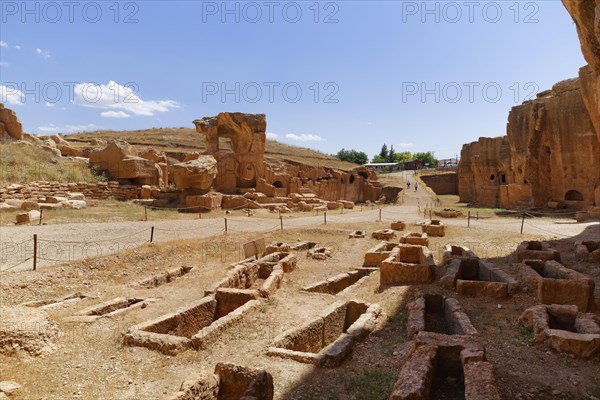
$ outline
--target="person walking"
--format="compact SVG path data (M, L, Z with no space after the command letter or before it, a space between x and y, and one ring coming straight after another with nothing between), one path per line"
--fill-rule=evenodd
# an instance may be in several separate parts
M414 188L415 192L416 192L418 188L418 184L416 183L415 182Z
M407 181L407 189L410 189L411 184L410 181Z

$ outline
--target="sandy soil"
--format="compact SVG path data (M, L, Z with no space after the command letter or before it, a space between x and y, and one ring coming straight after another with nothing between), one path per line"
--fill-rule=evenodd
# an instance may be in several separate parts
M410 223L406 230L420 231L419 222L424 221L418 207L432 200L421 189L406 194L404 205L384 208L379 222L379 210L363 210L328 216L327 225L323 224L323 216L294 216L284 220L285 231L279 231L279 220L271 218L229 216L231 230L226 236L214 221L195 220L155 221L155 242L85 260L76 257L69 263L49 263L34 271L2 272L0 283L0 305L9 306L29 301L56 298L77 292L91 296L46 310L65 334L57 341L55 351L41 357L32 357L17 351L0 353L0 380L14 380L23 386L14 399L161 399L176 391L187 377L200 370L213 370L215 363L222 361L266 369L273 374L277 399L386 399L401 367L403 351L407 348L406 327L406 304L421 293L439 293L458 298L481 335L489 360L496 365L499 385L505 399L600 399L600 356L579 359L532 344L530 335L518 326L517 319L523 310L537 301L531 294L520 294L501 302L485 298L466 298L436 285L394 287L380 292L378 271L348 292L336 296L303 292L301 287L362 265L364 253L379 241L370 238L348 239L348 232L357 228L369 232L389 226L389 220L400 219ZM130 326L163 315L202 297L205 289L223 277L231 263L242 258L242 244L258 237L291 243L301 240L311 240L333 248L333 257L325 261L313 260L298 252L298 268L285 276L282 287L239 325L225 332L215 345L204 351L189 350L172 357L143 348L123 346L122 335ZM289 360L266 356L265 349L276 335L311 319L334 301L352 298L381 305L385 312L376 331L355 347L350 357L337 369L323 369ZM572 242L579 237L600 238L600 224L572 224L564 220L538 219L529 221L523 235L519 234L520 219L494 218L472 222L468 229L466 219L444 219L448 234L443 238L432 238L430 246L437 261L441 261L441 249L448 243L467 244L479 255L511 273L516 245L523 240L548 239L560 251L565 265L591 276L596 281L596 297L600 303L600 265L578 261L572 251ZM55 240L99 241L117 236L133 240L132 234L148 227L141 223L68 224L2 229L2 239L23 240L36 231L41 237ZM119 296L159 299L147 306L87 323L71 323L67 319L79 310ZM164 285L147 289L135 284L141 280L178 266L194 266L192 272Z

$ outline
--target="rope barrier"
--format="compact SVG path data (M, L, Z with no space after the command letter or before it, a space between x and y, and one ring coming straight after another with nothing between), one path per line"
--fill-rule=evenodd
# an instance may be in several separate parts
M1 270L0 272L2 272L10 270L20 265L33 258L33 256L31 256L26 259L8 268Z
M149 231L149 229L147 228L143 230L133 234L129 234L129 235L117 238L106 239L100 240L75 241L63 241L47 239L39 239L37 240L41 242L60 243L70 243L81 244L96 243L113 242L131 238L131 237L136 236L142 233Z

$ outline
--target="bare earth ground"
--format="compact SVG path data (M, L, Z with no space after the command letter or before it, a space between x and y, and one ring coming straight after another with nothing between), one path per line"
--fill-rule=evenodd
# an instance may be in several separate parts
M584 360L545 349L530 342L531 334L518 326L517 319L523 310L537 302L531 294L521 294L500 302L485 298L466 298L436 285L395 287L378 292L379 273L375 272L363 283L338 296L301 292L301 287L362 265L364 252L379 241L369 238L347 239L348 232L355 229L368 231L388 227L391 220L400 219L410 223L406 230L421 231L416 224L425 220L418 207L431 202L429 195L420 189L408 192L403 205L383 208L381 223L378 209L329 212L325 226L322 215L284 217L284 230L280 232L278 217L269 214L246 217L239 212L227 216L229 232L225 235L222 218L156 220L144 222L68 223L0 228L2 244L27 240L35 233L47 240L84 242L75 246L99 249L103 256L85 259L74 250L69 263L45 261L37 271L32 271L29 261L0 275L0 300L2 306L16 305L27 301L55 298L78 292L93 296L46 310L63 332L55 351L45 356L33 358L19 352L0 354L0 380L14 380L24 386L14 399L161 399L178 390L183 380L199 370L212 371L216 363L222 361L266 369L273 375L277 399L386 399L402 365L403 351L407 348L406 329L406 304L420 293L433 292L458 298L480 334L489 359L496 365L499 385L505 399L600 399L600 355ZM215 345L204 351L188 350L176 356L167 356L144 348L123 346L121 334L130 326L165 314L202 297L205 289L224 276L231 263L241 258L241 244L258 237L291 243L301 240L312 240L334 248L333 258L326 261L315 261L298 252L298 268L285 276L283 286L240 325L227 331ZM495 217L472 222L468 229L466 219L445 219L446 238L432 238L430 246L438 262L444 244L465 244L510 273L516 244L529 239L548 239L560 250L564 265L591 276L596 281L596 300L600 303L600 265L576 261L571 242L580 237L600 239L600 225L596 223L578 224L565 220L543 218L526 221L523 235L519 234L520 219ZM265 355L265 349L276 335L313 318L333 301L354 298L381 305L385 313L376 331L355 347L350 357L337 369L320 369L310 365ZM90 323L70 323L65 320L81 309L120 296L160 299L150 305ZM151 289L141 288L134 283L165 270L184 265L195 267L190 273L167 284ZM12 266L23 254L9 254L1 265ZM149 224L155 226L155 243L148 244Z

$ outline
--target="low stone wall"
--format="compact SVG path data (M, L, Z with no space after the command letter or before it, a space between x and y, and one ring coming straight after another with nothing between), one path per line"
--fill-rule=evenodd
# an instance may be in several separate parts
M94 199L103 200L111 198L118 200L129 200L138 198L140 187L133 185L123 185L116 181L92 183L81 182L77 183L69 183L40 181L26 184L15 184L5 187L0 187L0 202L9 199L33 199L37 200L42 199L48 196L65 196L66 194L75 192L84 194L86 199Z

